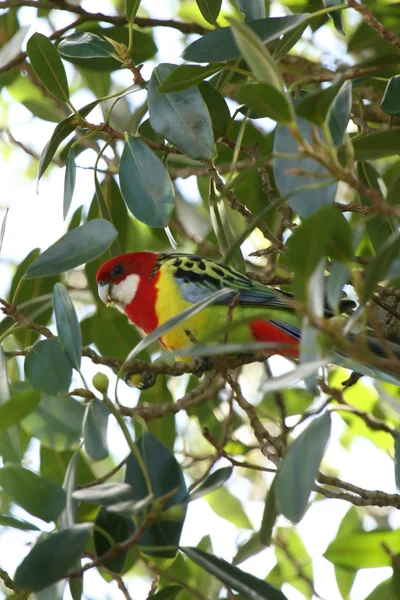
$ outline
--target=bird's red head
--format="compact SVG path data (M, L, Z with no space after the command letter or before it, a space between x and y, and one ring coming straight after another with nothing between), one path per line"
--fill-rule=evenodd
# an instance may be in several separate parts
M157 254L150 252L136 252L118 256L109 260L101 266L97 273L96 278L100 298L108 305L117 305L124 308L132 302L142 284L148 282L157 260Z

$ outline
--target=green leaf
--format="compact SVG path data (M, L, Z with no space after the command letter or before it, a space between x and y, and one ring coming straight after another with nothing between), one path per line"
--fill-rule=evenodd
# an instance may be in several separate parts
M69 360L72 366L78 371L80 370L82 347L81 333L78 318L74 306L66 288L63 284L59 283L54 285L53 294L53 303L60 347Z
M122 195L131 213L142 222L152 227L166 227L172 212L174 204L174 190L167 170L161 161L147 145L136 137L128 136L125 143L120 162L119 172Z
M357 136L352 140L355 156L355 160L371 160L396 155L400 153L400 128L392 128Z
M54 482L18 465L13 465L9 464L0 469L0 484L3 490L10 498L14 502L31 514L47 522L55 521L62 511L65 505L66 495L64 491L60 485Z
M30 389L24 391L18 392L11 397L8 401L3 404L0 404L0 436L10 427L18 423L36 408L40 401L41 396L39 391Z
M35 525L24 520L7 515L0 515L0 526L5 527L9 527L20 530L25 531L40 531L39 527Z
M27 42L27 53L34 71L43 84L57 99L64 102L68 102L69 98L69 92L68 83L64 67L57 50L52 43L49 38L39 33L34 33Z
M148 99L150 122L154 130L180 149L191 158L198 160L211 160L215 153L211 119L204 101L197 86L181 91L162 95L158 90L159 87L175 69L176 65L161 62L153 71L148 89Z
M283 80L277 67L272 57L261 39L251 28L244 24L232 20L231 24L233 36L242 56L246 61L257 81L267 83L285 95L285 90ZM289 98L286 103L289 105Z
M158 92L163 93L179 92L195 85L202 83L204 79L216 73L222 69L224 65L216 64L211 64L206 66L192 65L181 65L176 67L158 88Z
M73 197L74 190L75 186L76 176L76 169L74 148L72 146L68 153L66 164L65 176L64 185L63 208L63 216L64 220L66 219Z
M175 600L178 595L182 590L183 589L181 586L177 585L170 585L163 588L163 589L151 596L151 600Z
M305 513L310 495L312 491L322 458L330 435L331 421L329 413L325 413L311 422L311 423L290 446L278 470L276 477L276 502L278 511L291 521L295 523L299 522Z
M293 108L287 95L282 93L275 87L268 83L256 83L252 84L248 84L240 88L239 93L239 100L255 111L258 117L268 117L280 123L288 123L293 121Z
M48 396L43 396L36 410L30 413L22 422L23 429L31 436L39 440L46 447L51 448L59 452L76 447L79 443L84 415L84 409L82 405L71 397L60 398Z
M244 595L247 600L286 600L286 596L281 592L266 582L240 570L239 568L232 565L222 559L192 547L182 547L181 550L192 560L211 573L228 587Z
M32 590L39 590L55 582L66 574L83 552L90 535L92 524L80 524L58 533L53 534L42 541L38 542L18 567L15 574L14 583L18 588Z
M46 277L70 270L93 260L104 253L111 244L118 234L111 223L102 219L95 219L69 232L63 236L36 259L28 268L25 274L25 279L30 279L38 277Z
M273 585L280 587L290 580L290 585L295 588L307 599L310 595L310 582L314 581L312 562L310 557L304 546L300 537L293 528L282 527L277 529L275 536L276 543L275 548L275 552L278 563L269 574L267 580ZM302 565L300 574L297 565Z
M288 242L287 260L296 273L310 279L321 258L327 256L340 261L350 260L352 256L352 245L351 228L343 214L336 207L331 206L322 208L306 219L302 223L293 233Z
M203 36L188 46L181 55L185 60L198 63L223 62L238 58L241 54L233 36L231 27L224 27L211 32ZM264 18L251 23L247 23L247 27L251 29L261 39L264 44L279 38L284 34L294 29L304 22L308 21L310 16L307 12L299 15L292 15L284 17Z
M265 17L265 0L236 0L239 10L243 13L245 17L245 21L252 21L257 19L261 19Z
M364 283L364 296L363 300L365 303L369 299L375 288L376 284L384 279L393 261L398 257L400 250L400 234L395 232L384 242L382 244L372 262L368 266L366 270L366 275Z
M243 507L239 499L230 493L227 488L220 488L214 490L212 494L207 499L207 501L213 511L220 517L227 520L235 525L235 527L245 529L252 529L253 527L243 508Z
M217 19L221 9L222 0L196 0L197 5L204 19L210 24L215 25Z
M335 539L328 547L324 555L325 558L337 566L352 568L369 568L385 566L391 566L391 557L385 546L394 554L400 553L400 531L371 531L367 532L354 533Z
M95 398L87 405L83 427L83 435L85 443L85 449L88 456L95 461L102 460L108 457L107 434L109 411L105 404L96 398Z
M297 102L295 110L297 115L317 125L323 125L327 118L329 110L335 98L339 92L342 86L347 84L338 83L306 95Z
M350 279L350 272L349 267L345 264L333 260L331 272L328 279L327 290L327 301L331 308L337 313L339 312L340 304L343 294L344 285L348 283Z
M133 23L137 12L139 8L141 0L125 0L125 14L129 23Z
M20 431L18 426L13 426L0 437L0 454L3 458L3 461L21 462L22 456L20 438ZM0 406L6 403L10 398L10 391L7 374L7 365L5 356L2 348L0 345Z
M73 491L73 498L80 501L92 504L98 504L104 506L109 506L120 502L134 499L135 497L134 491L131 485L126 483L110 482L100 484Z
M182 508L182 520L162 520L149 527L139 539L139 544L148 555L152 556L175 557L176 551L170 548L166 549L165 546L178 546L185 516L185 505L187 501L187 490L182 471L180 466L171 452L151 434L146 432L139 437L136 443L137 448L145 465L149 480L151 484L151 490L149 490L140 465L134 453L130 454L126 468L125 481L132 486L135 500L143 500L152 492L156 500L170 493L174 492L163 505L164 511L177 506Z
M231 115L227 104L223 96L216 89L216 88L207 81L205 81L198 86L203 99L205 102L212 121L212 126L218 137L221 135L225 135L231 122Z
M306 20L305 22L301 22L298 26L285 33L280 40L276 43L276 47L273 53L273 59L278 63L295 45L301 38L305 30L308 26L308 22Z
M394 75L389 81L386 87L382 100L380 108L387 114L395 116L400 114L400 75Z
M124 541L134 533L135 527L132 519L108 512L103 506L99 512L95 520L94 543L97 556L102 557L111 547L109 539L101 533L100 529L108 533L112 539L114 544ZM126 558L128 554L127 549L120 552L114 557L105 563L106 568L119 574L123 569Z
M189 501L192 501L212 492L222 486L229 478L232 475L233 469L232 467L224 467L217 470L212 473L198 486L195 489L189 496Z
M400 436L396 436L395 441L395 455L394 459L395 475L395 479L397 488L400 489Z
M259 537L261 542L266 546L270 546L271 544L272 534L273 528L279 515L276 504L276 476L271 484L267 493L261 525L259 533Z
M142 512L145 509L152 503L154 495L150 494L141 500L137 501L127 500L113 504L107 506L107 511L118 514L124 516L132 516Z
M83 59L104 58L108 58L114 54L115 54L115 50L111 43L92 33L88 32L76 32L62 40L58 46L59 53L67 58L79 58Z
M27 355L24 363L25 375L32 386L48 394L55 394L68 391L71 382L72 374L72 368L70 362L62 351L57 339L47 339L36 342Z
M343 35L345 35L345 32L343 27L343 23L342 16L339 11L333 11L329 15L332 19L336 30ZM326 7L333 7L342 4L341 0L323 0L323 5Z
M333 100L328 112L328 116L327 120L333 143L337 147L342 144L349 120L352 103L352 85L351 81L346 81L341 87Z
M273 162L274 177L280 194L287 198L286 202L294 211L302 217L309 216L322 207L332 204L336 195L337 183L323 166L311 158L302 156L298 150L298 143L285 125L278 124L275 131L273 152L277 155ZM298 117L296 121L303 138L312 144L313 124ZM301 170L305 173L300 175L291 172Z
M42 176L50 164L56 151L65 138L75 130L79 123L75 114L73 114L57 124L49 141L43 149L39 160L37 180L39 181ZM78 112L83 118L87 116L100 101L96 100L81 108Z
M59 519L59 527L60 531L68 528L74 526L77 520L78 507L77 502L73 497L73 492L76 486L76 477L80 448L78 448L73 454L66 470L63 485L63 489L66 494L66 505Z

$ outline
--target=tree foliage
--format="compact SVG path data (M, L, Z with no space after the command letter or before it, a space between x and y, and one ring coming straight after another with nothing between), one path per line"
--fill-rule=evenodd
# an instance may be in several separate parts
M180 1L173 21L151 18L138 0L110 2L109 13L91 13L77 3L4 1L0 18L0 100L4 113L17 102L35 119L54 123L54 131L38 156L25 138L16 138L10 121L3 138L11 150L28 154L39 180L60 167L66 174L60 209L66 221L66 233L49 248L32 250L15 269L1 304L4 316L0 326L0 448L1 526L27 532L31 546L11 577L0 567L4 591L14 598L62 598L67 581L74 600L85 597L85 572L96 568L106 581L115 580L124 598L131 599L130 576L146 578L153 600L234 598L284 600L294 588L306 598L318 597L311 559L294 525L320 499L343 499L350 506L324 556L333 564L341 597L348 598L358 569L392 565L392 575L367 596L384 600L398 599L399 532L391 527L391 515L400 505L400 494L365 489L336 476L343 466L324 459L334 422L340 428L343 453L352 451L352 441L364 437L393 459L393 478L387 489L399 484L400 280L399 190L400 186L399 5L383 0L368 3L232 1L221 9L221 0ZM108 257L140 250L166 251L176 243L180 252L200 254L229 263L261 283L292 290L303 327L300 361L279 375L257 352L257 344L242 349L225 342L211 349L194 345L191 355L209 357L207 373L199 380L199 363L173 363L164 356L152 361L159 332L141 342L138 334L117 311L106 310L97 295L95 273ZM228 562L215 553L208 534L194 548L179 544L183 527L190 527L189 504L204 496L212 510L242 532ZM275 566L252 575L240 564L269 547L274 550ZM168 42L157 31L178 31L184 52L171 63L159 61ZM90 156L93 188L79 192L82 206L72 213L78 171ZM245 480L252 498L266 497L262 522L255 523L239 489ZM324 304L339 318L345 291L358 305L347 320L324 317ZM25 7L32 6L42 33L29 33L21 23ZM321 33L332 41L332 55L324 58L311 47ZM191 201L181 184L187 177L199 191L198 202ZM221 292L177 317L179 322L221 296ZM128 455L118 463L115 436L127 446ZM130 381L149 389L127 390L123 378L128 372ZM0 239L11 234L5 214ZM343 48L341 61L335 61L335 47ZM110 419L119 433L107 434ZM182 422L193 431L186 440ZM93 365L103 367L92 379ZM54 17L63 27L52 28Z

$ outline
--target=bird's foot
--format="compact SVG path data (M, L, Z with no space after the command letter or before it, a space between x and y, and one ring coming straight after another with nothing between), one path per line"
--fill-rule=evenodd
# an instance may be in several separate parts
M199 378L203 376L205 372L210 371L213 365L211 360L207 357L195 357L193 361L194 369L193 374L197 377Z
M145 371L142 373L138 373L127 371L124 377L125 383L130 387L134 387L140 390L144 390L153 387L156 381L157 374Z

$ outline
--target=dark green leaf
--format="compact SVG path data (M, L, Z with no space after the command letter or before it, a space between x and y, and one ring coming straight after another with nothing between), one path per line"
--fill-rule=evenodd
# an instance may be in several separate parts
M153 499L153 495L149 494L148 496L139 501L127 500L113 504L107 506L107 511L118 514L124 516L131 516L140 513L152 503Z
M133 23L137 12L138 11L141 0L125 0L125 14L129 23Z
M302 36L305 30L308 26L308 21L301 23L298 26L284 34L280 40L276 44L276 48L273 53L273 57L276 62L278 62L286 55Z
M22 425L25 431L30 435L40 440L43 445L59 452L75 447L79 444L84 414L84 409L80 403L70 397L59 398L48 396L43 396L36 410L31 413L23 420Z
M199 85L200 92L205 102L212 121L212 127L217 132L217 136L225 135L230 124L231 120L230 112L227 104L224 98L209 82L205 81Z
M271 55L260 38L251 28L244 24L232 20L231 26L235 42L239 49L242 56L246 61L257 81L267 83L275 88L284 95L286 94L282 77ZM286 103L289 105L289 98Z
M335 565L351 568L368 568L386 566L391 566L392 559L390 553L397 554L400 552L400 538L399 531L375 531L355 533L353 532L346 536L342 536L334 540L328 547L324 555L324 557Z
M14 502L31 514L47 522L55 521L65 506L66 495L61 486L54 482L18 465L13 465L9 464L0 469L0 484L3 490L10 498Z
M34 33L28 41L27 46L27 53L35 73L48 90L57 98L62 101L67 102L69 98L69 92L68 83L64 67L56 49L49 38L39 33Z
M192 65L183 65L177 66L158 88L158 92L163 93L168 93L181 91L193 86L201 83L208 77L219 71L223 68L223 65L215 64L211 64L206 66Z
M96 35L89 32L75 32L62 40L58 46L58 50L61 55L70 58L92 59L95 58L107 58L116 53L115 52L114 47L107 41Z
M297 115L308 120L317 125L323 125L327 118L328 113L332 103L342 86L341 82L306 95L297 102L295 109Z
M76 486L76 475L80 449L78 448L72 456L66 471L63 483L63 488L66 494L66 505L59 519L59 527L60 531L68 528L74 526L77 520L78 507L77 502L73 497L73 492Z
M118 234L111 223L102 219L95 219L69 232L63 236L36 259L28 268L25 275L25 279L31 279L37 277L46 277L70 270L93 260L104 253Z
M75 186L76 176L76 169L74 148L71 147L68 154L66 165L64 185L63 208L63 218L66 219L72 200Z
M4 461L16 462L20 462L22 458L22 455L20 439L20 431L18 426L14 426L0 437L0 454L3 458ZM10 398L10 391L7 374L7 365L5 356L2 348L0 345L0 405L5 404Z
M86 452L91 459L95 461L104 459L108 457L107 434L109 411L105 404L96 398L87 405L83 428L83 435L85 443L85 448Z
M188 61L204 63L226 61L238 58L240 56L240 52L234 40L231 27L225 27L216 30L205 35L188 46L181 56ZM259 36L264 43L277 39L285 33L294 29L304 22L308 20L310 16L307 12L299 15L294 15L283 17L265 18L246 24L250 29Z
M196 0L197 5L202 15L207 22L213 25L215 24L221 9L222 0Z
M204 101L197 87L193 87L180 92L176 92L168 94L161 94L157 89L175 69L176 65L161 62L153 71L148 90L148 98L150 121L154 130L176 146L191 158L198 160L211 160L215 153L211 119Z
M309 216L322 207L333 204L337 187L337 182L332 182L332 177L322 165L312 159L299 154L298 144L286 126L278 124L275 131L274 144L274 151L277 155L273 162L274 175L277 187L281 195L287 198L286 202L294 211L302 217ZM297 118L297 124L303 138L311 143L313 126L310 122ZM300 175L292 172L300 170L305 173ZM279 156L279 154L286 155L295 155L295 157Z
M76 500L88 503L106 506L112 505L124 501L133 500L135 497L134 491L131 485L125 483L109 482L100 484L74 491L73 496Z
M15 584L18 588L31 590L39 590L47 586L61 578L66 574L75 562L81 555L84 550L92 528L92 524L80 524L58 533L53 534L42 541L38 542L18 567L15 574L14 580Z
M370 133L352 138L352 142L356 160L370 160L396 155L400 153L400 128L392 128Z
M286 596L279 590L275 588L268 583L249 574L244 572L222 559L192 547L182 547L181 550L192 560L211 573L221 581L228 587L244 595L247 600L286 600Z
M36 408L40 401L40 391L29 389L25 391L18 392L11 397L12 398L3 404L0 403L0 436L10 427L20 422L22 419Z
M47 339L36 342L27 355L24 364L26 377L32 386L48 394L55 394L68 391L72 376L72 368L70 362L60 348L59 342L55 339Z
M381 109L388 114L396 116L400 114L400 75L396 75L391 78L388 83L385 90L382 100L381 105Z
M265 545L268 546L271 544L272 534L273 528L279 515L277 510L276 501L276 476L273 481L268 490L259 534L260 541Z
M240 88L239 93L239 100L255 111L257 117L268 117L280 123L290 123L293 119L293 109L289 98L275 87L268 83L256 83L246 85Z
M400 489L400 436L396 436L395 441L395 458L394 462L395 472L395 479L397 488Z
M259 532L255 532L244 544L239 547L237 552L233 559L232 564L237 565L252 557L260 552L266 548L260 539Z
M296 523L300 521L304 515L308 502L330 434L331 423L330 414L326 413L320 417L316 418L294 441L290 446L276 475L276 502L278 511L291 521Z
M117 514L109 513L104 507L100 509L94 525L108 533L113 540L114 544L124 541L134 533L135 528L132 519L126 518ZM96 554L100 557L106 553L111 547L109 539L104 536L99 529L95 528L94 537L94 542L96 550ZM106 568L114 572L119 573L122 571L128 552L129 551L122 551L105 563Z
M195 500L217 489L223 485L228 479L232 475L233 469L232 467L224 467L217 470L212 473L191 493L189 497L189 501Z
M58 148L65 138L73 132L79 124L75 114L72 114L57 125L49 141L43 149L39 160L37 180L39 181L42 176L51 162L54 155ZM82 117L86 117L99 102L99 100L95 100L78 111Z
M239 10L243 13L245 17L245 21L252 21L257 19L261 19L265 17L265 0L236 0Z
M399 233L395 232L384 242L382 244L372 262L368 266L366 272L366 276L364 284L364 303L369 299L375 288L376 284L384 279L393 261L398 257L400 250L400 237Z
M287 258L289 263L296 273L308 279L312 275L321 258L327 256L340 261L350 260L352 256L352 242L350 226L341 212L335 207L331 206L320 209L310 217L303 220L301 225L295 230L288 243L288 251Z
M174 204L174 190L168 172L161 161L145 143L135 137L129 136L125 143L121 158L119 170L120 182L122 195L131 213L142 222L152 227L163 227L167 226Z
M345 35L345 30L344 32L342 17L339 11L334 11L329 15L332 19L335 27L337 31L343 35ZM323 0L323 3L325 7L334 7L339 5L342 4L341 0Z
M339 312L340 302L343 296L343 291L344 285L348 283L350 278L350 272L349 268L346 264L335 261L333 261L330 275L328 279L327 292L327 300L330 306L335 312Z
M352 103L352 85L351 81L346 81L339 90L334 99L328 112L328 117L327 121L334 145L338 147L342 144L349 120Z
M80 327L77 315L73 304L67 290L63 284L58 283L54 286L53 295L53 303L59 342L61 348L74 368L79 371L81 362L82 344Z
M39 528L35 525L28 522L24 520L15 518L15 517L7 515L0 515L0 526L5 527L9 527L20 530L25 531L39 531Z
M187 500L187 491L181 468L172 453L151 434L145 433L140 436L136 444L145 465L151 485L151 490L148 489L141 467L134 454L130 454L127 464L125 481L133 486L134 500L142 500L153 492L155 500L176 490L163 506L164 510L177 506L183 505ZM176 553L173 549L164 549L165 546L178 546L184 520L185 510L182 506L182 520L172 521L166 520L160 521L148 528L140 538L139 545L146 549L146 554L157 556L174 557Z

